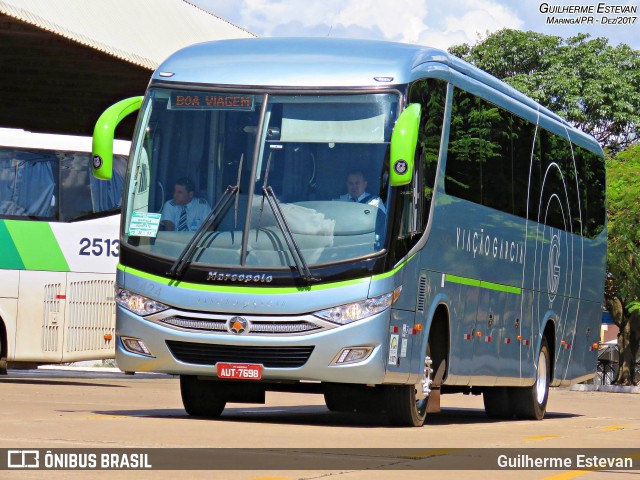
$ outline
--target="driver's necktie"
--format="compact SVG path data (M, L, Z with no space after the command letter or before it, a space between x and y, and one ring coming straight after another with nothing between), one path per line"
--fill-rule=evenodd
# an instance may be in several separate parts
M187 210L186 206L182 206L182 210L180 214L177 231L187 231Z

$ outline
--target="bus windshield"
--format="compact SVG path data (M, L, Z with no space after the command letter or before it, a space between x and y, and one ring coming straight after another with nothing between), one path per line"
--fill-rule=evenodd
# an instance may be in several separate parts
M388 177L385 167L391 133L397 115L399 96L397 92L377 93L266 95L247 92L229 93L154 88L150 90L141 115L142 123L134 152L125 207L124 240L129 245L172 260L179 258L204 221L210 221L194 240L197 245L187 261L214 266L247 266L271 268L300 267L294 252L299 251L304 266L322 265L375 254L383 249L387 221Z

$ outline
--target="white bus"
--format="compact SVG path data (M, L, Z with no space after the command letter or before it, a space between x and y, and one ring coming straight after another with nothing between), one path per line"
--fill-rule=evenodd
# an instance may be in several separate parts
M123 179L129 151L129 141L115 141L114 176L110 182L98 182L91 174L91 137L33 133L22 130L0 128L0 273L0 373L6 373L8 366L61 363L114 357L114 328L115 306L113 296L113 286L119 253L118 230Z

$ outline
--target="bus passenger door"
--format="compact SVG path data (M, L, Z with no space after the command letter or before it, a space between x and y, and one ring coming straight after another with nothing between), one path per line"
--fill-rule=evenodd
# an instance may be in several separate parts
M30 271L20 271L20 280L16 335L16 356L15 361L27 362L31 361L59 363L62 359L64 324L64 316L66 300L66 272Z

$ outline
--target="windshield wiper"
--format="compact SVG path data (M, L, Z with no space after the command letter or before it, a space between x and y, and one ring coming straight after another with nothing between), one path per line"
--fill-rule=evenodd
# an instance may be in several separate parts
M235 186L229 185L218 201L214 206L175 261L167 273L170 277L181 277L185 268L199 244L221 213L226 211L226 207L233 198L236 197L235 206L235 222L237 225L237 220L238 202L244 154L242 154L240 158L237 177L237 182Z
M211 210L203 222L182 251L166 274L171 277L180 277L198 245L211 226L215 223L221 212L224 211L231 200L239 192L239 187L229 185L219 200Z
M313 277L306 261L295 239L291 230L281 209L280 204L271 186L263 185L262 189L263 193L263 198L266 198L273 212L276 222L282 233L297 269L301 277L308 285L321 280Z

